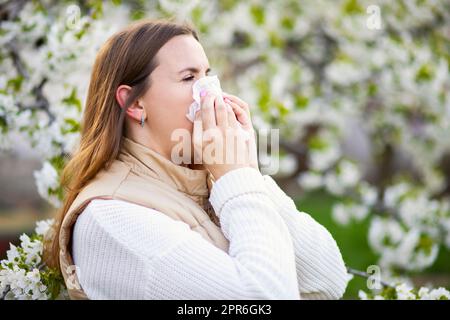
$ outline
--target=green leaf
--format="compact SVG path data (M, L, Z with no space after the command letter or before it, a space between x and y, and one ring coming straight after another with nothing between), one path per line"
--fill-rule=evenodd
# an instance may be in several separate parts
M309 103L309 98L301 94L295 94L294 99L296 108L299 109L305 109Z
M138 9L131 11L131 20L137 20L141 19L145 17L145 12L142 10Z
M88 0L89 4L92 9L92 11L91 15L93 19L98 19L102 17L103 15L103 5L101 0Z
M47 267L45 271L41 273L41 280L43 284L47 286L47 291L51 300L55 300L58 296L60 293L61 286L65 287L64 281L62 276L60 272L52 268Z
M270 89L268 81L267 81L262 77L255 80L255 84L257 88L260 95L259 96L259 100L258 98L257 104L260 110L265 113L269 112L269 104L271 100Z
M419 82L431 80L434 74L434 73L430 64L423 64L419 69L416 74L415 80Z
M55 168L58 172L62 170L64 168L65 162L64 158L61 156L56 156L52 158L48 161L52 164L51 165L55 167Z
M8 124L5 117L0 117L0 132L5 135L8 130Z
M221 0L223 1L219 1L218 4L220 7L220 11L223 12L229 11L235 7L235 5L240 1L238 0Z
M72 105L76 107L77 107L77 109L80 113L82 110L82 105L77 95L77 89L75 88L73 88L70 95L62 100L62 102L67 104L68 105Z
M349 0L345 2L343 8L343 12L346 14L352 15L355 14L361 14L365 12L363 7L359 4L358 0Z
M288 115L290 111L283 103L277 101L274 103L277 108L279 112L281 117L283 118L287 115Z
M371 97L375 96L375 95L378 91L378 85L372 82L370 84L369 82L368 89L368 95Z
M391 287L384 287L381 293L381 297L382 296L387 300L396 300L397 298L397 296L396 289Z
M279 36L277 32L270 31L268 34L269 35L270 45L274 47L281 48L285 47L284 46L284 40L280 37Z
M28 32L33 30L37 25L37 23L34 23L30 25L22 25L22 32Z
M293 30L293 29L295 25L295 19L291 17L287 16L283 16L281 20L281 25L284 29Z
M201 7L197 6L192 9L191 14L192 22L196 25L200 24L202 17L203 13L203 9Z
M326 141L317 136L313 136L309 139L308 144L309 148L316 150L322 150L326 149L329 145Z
M63 128L62 131L64 134L71 133L79 132L81 128L79 122L74 119L70 118L66 118L65 117L64 122L70 126L70 128L66 129L67 128Z
M19 76L16 77L8 80L7 84L7 88L11 88L16 92L20 91L22 84L22 83L24 79L23 77L19 75Z
M265 12L263 7L257 4L253 4L250 8L250 12L253 19L257 25L261 25L264 24L265 20Z
M424 251L426 255L430 255L431 251L433 247L434 242L432 238L426 234L421 234L420 239L419 237L418 247Z

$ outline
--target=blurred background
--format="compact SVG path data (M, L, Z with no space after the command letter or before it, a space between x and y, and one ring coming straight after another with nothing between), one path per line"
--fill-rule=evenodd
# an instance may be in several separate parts
M19 234L33 232L36 221L51 218L60 205L63 193L57 180L67 159L76 148L79 137L79 128L91 67L100 45L113 33L134 20L145 18L171 18L190 23L197 29L214 74L218 75L224 91L237 95L251 105L253 123L260 136L271 140L269 150L259 149L261 167L273 176L284 190L295 199L299 211L307 212L330 231L340 247L347 266L355 271L345 294L344 299L358 299L358 290L367 290L368 266L379 266L384 281L402 280L418 287L425 286L450 288L450 48L450 2L445 0L377 0L235 1L231 0L191 1L162 0L158 1L8 1L0 0L0 259L5 258L10 243L19 244ZM280 129L280 139L273 141L267 131L273 128ZM276 163L278 170L270 173L267 163Z

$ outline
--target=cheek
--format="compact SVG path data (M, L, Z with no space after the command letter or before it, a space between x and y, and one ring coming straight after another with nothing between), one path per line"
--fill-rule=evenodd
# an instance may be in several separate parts
M189 107L193 101L192 94L192 86L185 84L180 86L177 90L173 92L173 96L171 98L171 104L170 102L171 110L171 115L174 119L179 125L179 127L187 128L187 126L190 122L186 117L187 112L188 114Z
M173 130L177 128L182 128L192 132L193 128L193 123L187 119L186 114L188 113L189 107L194 101L192 97L192 85L183 84L185 85L176 86L167 91L168 93L164 95L157 95L155 99L149 104L151 107L155 107L155 119L164 119L165 125L169 130Z
M183 92L182 96L180 95L177 111L178 115L177 118L180 119L180 126L189 130L192 131L193 125L193 123L187 119L186 114L188 113L190 105L194 102L194 100L192 96L192 87L193 81L192 83L186 84L183 87Z

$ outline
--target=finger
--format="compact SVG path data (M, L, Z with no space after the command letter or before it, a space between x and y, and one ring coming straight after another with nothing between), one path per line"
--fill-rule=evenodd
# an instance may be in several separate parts
M250 108L248 104L238 97L234 95L228 94L230 93L223 92L223 96L230 99L232 101L240 106L241 106L248 114L250 118Z
M224 131L225 131L228 125L227 114L228 114L227 109L225 103L221 97L217 97L215 101L215 109L217 125L220 128Z
M193 140L194 150L197 148L201 148L198 150L201 150L202 146L203 126L202 120L201 113L199 110L195 115L193 127Z
M228 125L233 128L237 128L238 126L238 121L236 117L234 110L233 112L233 107L231 107L229 103L226 103L227 107L228 117Z
M201 101L201 113L203 128L205 131L211 128L213 128L217 126L216 121L214 104L216 97L215 95L209 94L208 95L204 97Z
M248 114L237 104L231 101L228 102L228 103L232 108L236 116L236 118L242 125L242 126L246 127L250 125L250 119L248 118Z

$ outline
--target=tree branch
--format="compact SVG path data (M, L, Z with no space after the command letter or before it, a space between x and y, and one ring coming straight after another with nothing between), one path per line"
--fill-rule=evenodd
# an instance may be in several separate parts
M53 123L56 118L54 114L50 111L50 105L48 100L45 96L43 92L43 87L48 80L47 78L43 78L39 84L32 89L32 92L36 99L34 104L30 106L24 106L19 101L18 105L19 109L24 110L42 110L48 115L49 119L49 125ZM7 45L14 66L18 74L25 80L29 80L29 74L25 66L20 57L17 40L13 39Z
M0 22L3 21L9 20L10 21L14 20L19 14L25 5L29 0L11 0L1 4L0 5Z
M362 277L367 279L371 277L373 275L368 274L368 273L351 268L347 267L347 272L354 275ZM394 288L395 288L394 286L386 282L382 281L380 281L380 284L385 287Z

